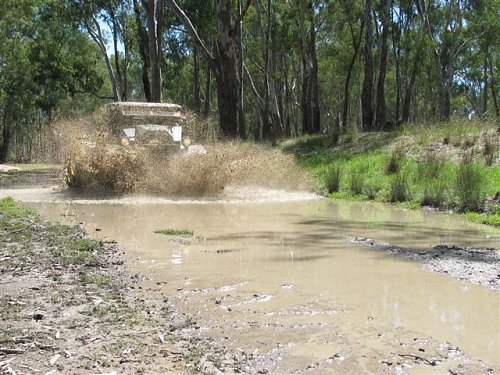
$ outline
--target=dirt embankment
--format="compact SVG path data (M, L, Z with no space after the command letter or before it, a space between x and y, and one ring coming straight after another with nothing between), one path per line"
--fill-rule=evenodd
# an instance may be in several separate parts
M452 277L488 287L495 290L500 290L500 250L489 248L461 247L456 245L442 244L436 245L429 249L415 249L403 247L367 238L357 237L348 237L348 242L352 244L366 246L392 254L403 258L409 260L421 263L424 269L445 274Z

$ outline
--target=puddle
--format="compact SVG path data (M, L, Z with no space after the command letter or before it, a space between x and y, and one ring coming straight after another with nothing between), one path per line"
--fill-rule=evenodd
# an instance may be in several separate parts
M387 254L347 244L347 236L361 236L409 247L426 248L444 242L467 246L500 247L500 233L488 227L467 223L456 217L436 213L402 210L375 204L348 202L329 202L305 196L301 199L271 199L281 194L273 192L265 198L248 201L234 197L225 201L181 202L146 197L99 201L68 201L61 193L45 190L42 195L25 190L13 195L18 199L29 201L48 218L68 223L83 223L88 232L102 238L115 239L127 249L128 268L148 275L159 291L174 297L182 311L192 317L229 348L254 353L277 352L276 356L285 360L273 365L276 373L290 373L309 364L322 374L321 366L328 366L333 373L346 368L355 373L379 372L381 364L372 359L399 353L417 342L428 351L425 342L450 343L468 355L498 369L499 363L500 302L498 292L421 269L421 265L395 258ZM165 236L156 235L153 231L166 228L189 229L198 239L191 241L172 241ZM3 189L0 195L9 195Z

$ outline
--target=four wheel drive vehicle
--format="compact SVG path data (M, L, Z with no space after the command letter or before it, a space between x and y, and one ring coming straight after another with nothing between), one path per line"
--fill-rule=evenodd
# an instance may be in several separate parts
M113 133L117 138L121 146L127 147L135 144L145 146L152 145L161 147L173 152L180 150L187 150L188 153L199 153L204 150L202 146L196 145L191 146L194 130L186 121L186 117L182 112L182 107L176 104L168 103L119 102L109 104L110 122Z

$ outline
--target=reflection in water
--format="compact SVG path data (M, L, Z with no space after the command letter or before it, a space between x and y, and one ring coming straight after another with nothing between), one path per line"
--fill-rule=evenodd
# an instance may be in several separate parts
M101 204L54 202L35 204L49 218L72 222L84 222L88 231L113 239L126 246L131 269L145 273L157 281L167 281L165 292L174 293L188 285L191 290L207 290L208 295L193 294L191 308L205 312L198 318L227 320L230 310L231 319L281 325L292 324L310 327L298 334L291 330L281 332L280 340L292 342L296 352L316 356L333 350L347 336L351 345L382 345L368 337L401 328L438 340L451 342L470 354L494 364L498 362L499 338L499 294L487 289L422 270L419 265L397 259L384 253L346 244L346 236L360 236L422 249L441 242L499 247L498 231L464 222L453 216L417 211L405 211L375 204L315 201L279 203L203 203L172 204L151 200L143 204L124 204L118 201ZM153 232L165 228L190 229L198 236L196 241L181 243ZM206 307L209 296L220 298L219 303L212 308ZM258 340L250 335L248 340ZM269 338L259 338L263 343Z

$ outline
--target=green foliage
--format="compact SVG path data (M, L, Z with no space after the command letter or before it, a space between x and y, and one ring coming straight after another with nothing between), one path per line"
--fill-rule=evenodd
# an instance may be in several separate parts
M404 162L404 154L402 150L398 149L393 151L389 160L388 161L386 168L386 174L390 175L398 173L400 171L402 163Z
M331 193L338 192L340 188L341 174L341 170L339 166L337 165L332 165L327 168L327 170L325 176L325 185L328 192L329 193Z
M55 224L48 227L52 234L52 237L47 239L50 250L53 256L59 260L62 264L92 264L96 262L98 253L102 252L102 245L100 241L95 240L88 238L83 238L76 234L75 233L73 228L63 225Z
M381 189L377 186L367 185L364 188L364 193L367 197L367 198L371 200L375 200L377 197Z
M183 229L167 228L169 229L156 230L154 233L170 236L188 236L190 237L194 235L193 231Z
M492 141L488 138L486 138L485 141L484 149L483 153L486 166L490 166L492 165L496 155L496 148Z
M496 213L482 213L469 211L464 213L464 216L468 219L472 221L497 227L500 227L500 214Z
M20 206L10 197L0 199L0 213L1 217L8 218L26 218L35 215L34 211L28 208Z
M465 158L458 168L454 186L455 192L458 199L458 207L460 211L482 211L485 197L485 177L484 170L475 162L469 158Z
M418 182L424 189L421 201L421 205L435 207L445 207L448 198L449 179L447 178L449 174L446 170L446 164L443 158L439 158L433 154L431 154L418 164L417 171L419 181Z
M411 195L409 187L408 176L402 172L395 175L392 179L390 186L390 202L403 202L407 201L411 199Z
M387 175L387 164L394 154L385 152L378 137L361 134L360 138L349 144L342 143L333 149L319 146L316 153L309 143L295 142L293 151L299 159L300 164L312 172L323 186L330 165L341 166L345 178L340 179L339 191L329 195L334 199L369 199L386 202L401 201L405 207L413 207L422 205L464 211L487 211L480 215L476 221L492 223L498 213L498 202L492 199L497 194L500 178L500 167L496 165L484 166L481 154L476 152L473 159L469 158L461 164L456 163L457 155L463 155L463 140L459 135L493 133L492 125L488 123L476 124L480 128L470 128L470 124L462 122L455 122L451 124L430 127L438 133L433 135L431 131L405 131L401 138L406 140L411 137L412 141L404 148L409 155L400 164L399 173ZM453 150L451 144L442 147L446 154L437 153L432 149L441 143L444 133L454 139L459 146ZM430 151L422 151L420 146L423 139L431 144ZM303 152L302 145L307 148L307 152ZM386 135L390 140L394 135ZM401 141L395 138L395 144ZM477 145L481 145L482 141L477 141ZM490 199L485 202L485 196ZM354 185L351 177L354 176Z
M57 2L46 0L4 0L0 14L0 113L2 117L0 141L0 160L5 161L9 155L9 144L15 133L18 145L31 141L35 132L39 130L42 124L49 119L62 103L69 101L80 92L94 92L104 83L96 68L98 52L87 37L69 24L62 14Z
M363 193L365 185L365 177L364 168L360 167L355 168L351 170L350 188L351 192L355 195L359 195Z

